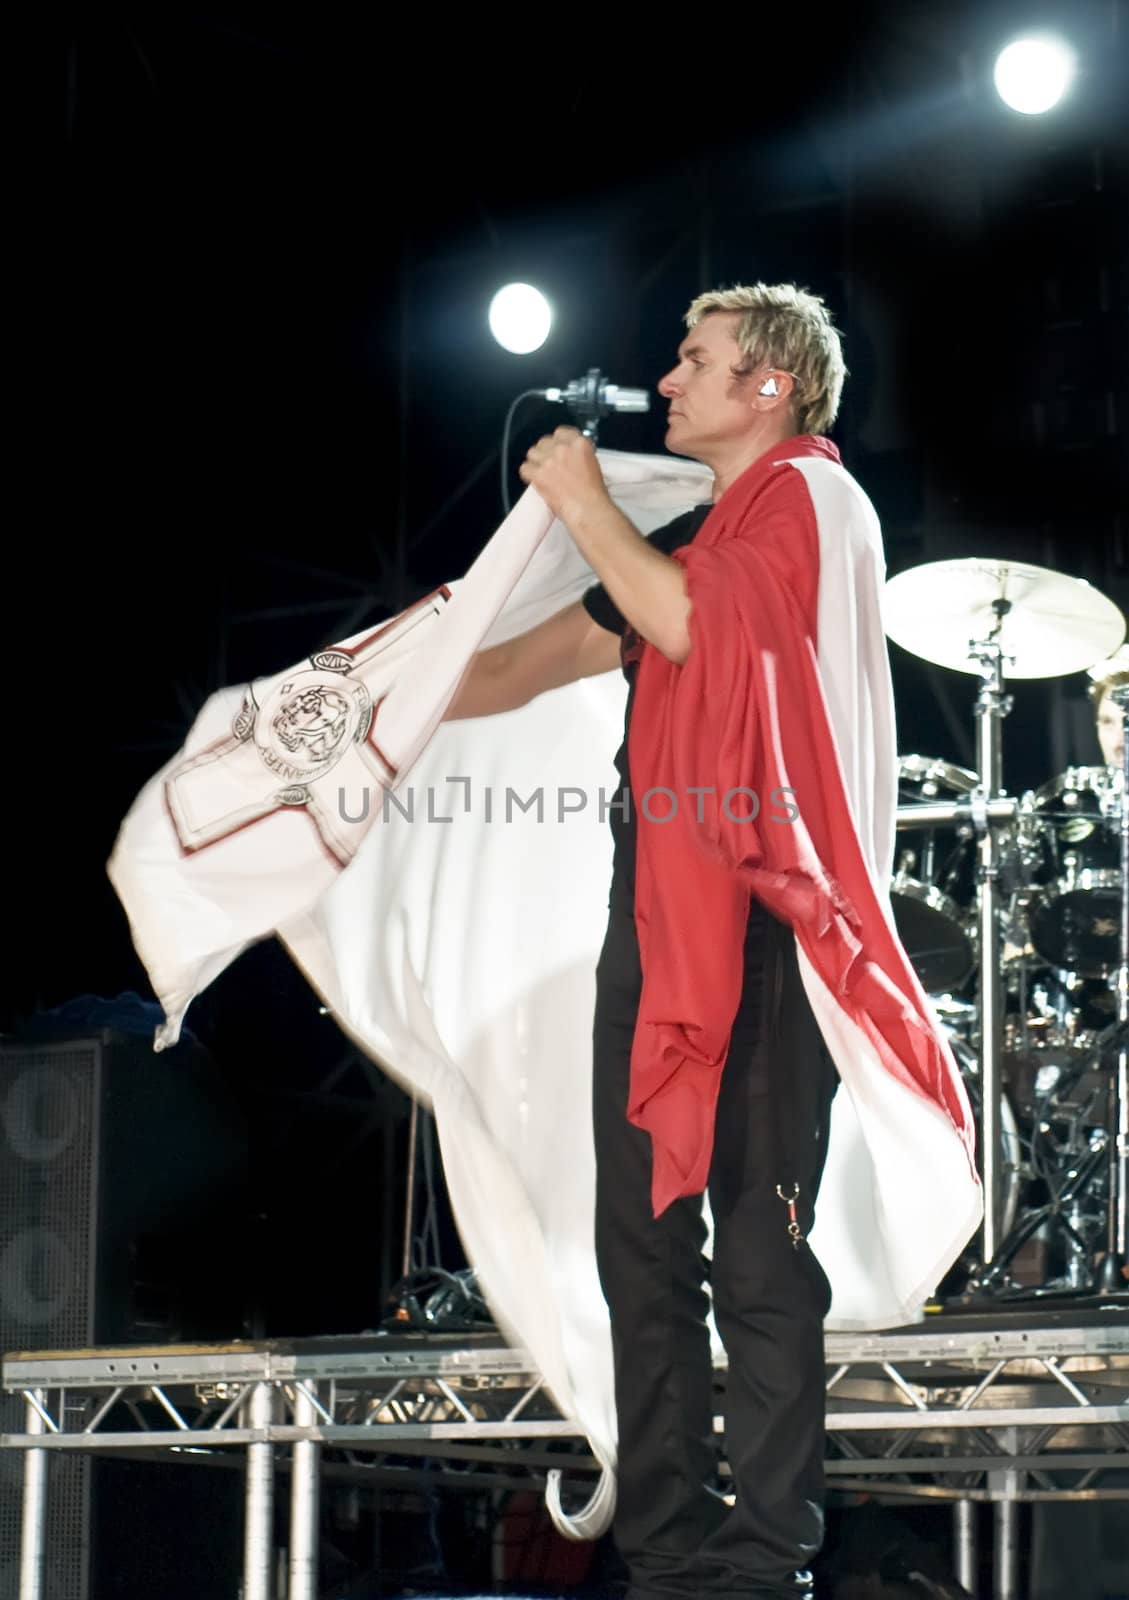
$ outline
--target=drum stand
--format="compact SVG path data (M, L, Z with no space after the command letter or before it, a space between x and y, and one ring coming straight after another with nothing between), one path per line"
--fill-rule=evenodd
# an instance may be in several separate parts
M1003 988L1000 970L1001 934L1001 856L997 828L1016 819L1018 803L1002 794L1001 722L1011 709L1012 698L1003 691L1003 652L997 637L969 643L969 657L978 661L981 686L975 708L978 724L978 787L966 801L922 804L897 809L897 827L931 826L971 820L977 840L979 896L979 949L976 1011L980 1044L980 1143L984 1204L980 1257L972 1273L978 1284L999 1250L1003 1209L1003 1182L1001 1124L1003 1029ZM995 635L1011 605L1003 599L992 602L997 618Z
M999 1248L1002 1211L1001 1129L1000 1122L1003 1033L1003 987L1000 958L1000 848L995 818L987 816L987 804L1001 797L1002 757L1001 725L1012 706L1012 698L1003 692L1003 651L997 636L1011 603L1001 599L994 603L997 621L989 640L969 642L969 657L980 662L981 686L976 702L979 790L973 798L973 821L978 838L979 938L977 1009L981 1055L981 1154L984 1197L981 1260L986 1265L993 1261Z
M1120 808L1120 840L1121 904L1119 965L1111 982L1118 999L1118 1020L1104 1043L1116 1045L1116 1071L1111 1077L1108 1096L1109 1182L1106 1251L1098 1275L1098 1292L1104 1296L1129 1289L1129 1241L1127 1237L1127 1192L1129 1188L1129 684L1111 690L1110 697L1121 709L1123 738L1122 759L1123 783Z

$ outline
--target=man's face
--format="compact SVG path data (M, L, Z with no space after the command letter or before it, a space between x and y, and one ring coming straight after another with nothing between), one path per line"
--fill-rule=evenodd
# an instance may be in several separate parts
M1097 733L1105 764L1112 766L1121 766L1123 759L1123 726L1121 708L1111 699L1109 689L1102 696L1099 702L1097 718Z
M743 378L733 375L744 359L734 337L740 313L711 313L691 329L679 347L677 365L658 382L658 391L670 404L665 445L672 452L707 461L717 447L739 442L755 425L758 416L749 401L756 392L756 373Z

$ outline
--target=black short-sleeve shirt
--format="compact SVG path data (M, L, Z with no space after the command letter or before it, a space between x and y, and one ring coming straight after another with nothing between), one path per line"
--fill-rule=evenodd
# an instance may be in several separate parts
M583 594L582 602L592 619L600 626L620 636L623 670L629 686L623 742L615 758L619 784L609 811L614 847L613 875L615 886L633 899L635 851L635 799L630 794L630 779L628 767L628 734L634 694L637 665L642 649L642 642L602 585L595 585ZM693 540L712 508L712 503L706 502L657 529L648 538L649 544L668 554Z

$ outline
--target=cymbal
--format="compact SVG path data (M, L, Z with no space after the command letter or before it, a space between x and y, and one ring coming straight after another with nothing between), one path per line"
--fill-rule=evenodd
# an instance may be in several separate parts
M1014 679L1033 679L1082 672L1098 659L1112 654L1125 639L1127 621L1116 605L1087 582L1043 567L1014 561L973 558L930 563L904 571L887 582L882 600L886 635L909 652L925 660L978 677L981 665L968 654L970 641L999 640L1004 652L1003 676ZM1009 601L1010 607L999 624L994 602Z

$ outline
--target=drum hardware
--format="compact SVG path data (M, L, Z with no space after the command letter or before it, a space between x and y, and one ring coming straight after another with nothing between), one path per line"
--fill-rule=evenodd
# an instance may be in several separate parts
M1120 859L1121 879L1119 965L1111 983L1118 1000L1118 1021L1105 1040L1106 1049L1116 1051L1116 1072L1111 1077L1108 1099L1108 1133L1111 1155L1108 1201L1106 1251L1099 1275L1099 1291L1106 1295L1129 1287L1129 1072L1129 684L1112 689L1110 697L1121 711L1123 730L1122 761L1122 799L1120 823Z
M1112 973L1118 964L1121 895L1120 842L1114 827L1120 812L1123 787L1120 774L1100 768L1071 768L1033 793L1025 805L1024 830L1027 838L1034 886L1027 912L1031 944L1051 967L1071 970L1086 977L1103 978Z
M1046 1152L1035 1147L1039 1140L1055 1139L1060 1125L1065 1129L1055 1156L1055 1170L1062 1170L1092 1144L1091 1133L1104 1131L1107 1079L1094 1056L1050 1047L1023 1053L1008 1053L1007 1072L1008 1092L1017 1110L1031 1126L1032 1168L1036 1175L1049 1181L1050 1171L1046 1163Z
M1027 1242L1050 1227L1062 1234L1067 1246L1064 1281L1015 1291L1024 1298L1094 1291L1098 1286L1093 1266L1095 1240L1102 1230L1104 1219L1101 1211L1085 1205L1109 1167L1108 1142L1104 1129L1087 1128L1084 1112L1069 1117L1066 1136L1052 1163L1040 1149L1053 1132L1049 1121L1062 1088L1059 1081L1034 1116L1029 1145L1029 1174L1043 1184L1050 1198L1040 1205L1026 1206L1013 1226L1004 1218L1004 1236L991 1264L978 1263L971 1272L969 1288L976 1293L1012 1292L1008 1269Z
M1001 1226L1010 1232L1016 1220L1024 1181L1028 1174L1018 1118L1008 1095L1004 1093L1001 1097L999 1124L1000 1129L997 1167L1001 1181ZM981 1114L980 1060L978 1051L958 1032L951 1031L944 1019L944 1006L937 1007L978 1122ZM956 1295L966 1291L967 1285L978 1269L977 1244L973 1241L947 1277L944 1292Z
M1001 1061L1004 1005L1002 992L999 882L1000 872L999 830L983 814L976 818L979 846L979 947L978 1018L981 1055L981 1117L982 1169L985 1197L982 1253L986 1261L995 1259L1002 1227L1001 1173L998 1169L1001 1105ZM1003 598L993 604L997 625L984 643L970 642L969 655L980 662L981 685L975 706L982 793L989 800L1002 793L1001 720L1011 711L1013 700L1003 692L1004 653L998 637L1012 604Z
M1069 1215L1069 1238L1075 1241L1076 1245L1067 1264L1062 1285L1063 1292L1070 1293L1090 1290L1093 1285L1093 1275L1092 1264L1094 1259L1096 1238L1100 1235L1102 1219L1086 1212L1076 1200Z
M1003 796L988 800L979 792L970 795L967 800L950 804L926 804L897 807L896 815L897 827L916 827L950 822L967 823L975 830L987 824L1014 820L1020 813L1020 803L1016 798Z
M1018 966L1020 1038L1005 1033L1005 1046L1021 1045L1018 1063L1013 1055L1007 1078L1014 1093L1020 1063L1034 1068L1035 1089L1030 1109L1030 1174L1046 1190L1047 1200L1025 1207L1015 1227L1003 1226L1003 1239L971 1272L969 1290L983 1294L1013 1294L1020 1297L1125 1292L1124 1154L1117 1158L1117 1127L1124 1124L1124 1087L1115 1093L1112 1075L1102 1071L1120 1028L1119 1054L1123 1061L1129 1029L1096 1025L1107 1021L1109 984L1093 983L1096 941L1087 946L1079 938L1070 948L1074 955L1085 949L1081 973L1050 968L1050 975L1030 986L1026 951ZM1007 1271L1028 1241L1049 1234L1059 1236L1068 1253L1062 1276L1038 1288L1011 1286ZM1035 956L1062 955L1060 945L1048 951L1051 923L1039 918L1060 904L1060 895L1036 892L1027 910ZM1095 1248L1104 1226L1107 1238L1101 1273L1094 1272ZM1066 881L1070 893L1089 894L1093 886L1079 875ZM1075 842L1088 837L1089 822L1075 831ZM1083 921L1085 906L1073 916L1075 930ZM987 1138L991 1119L984 1117L982 1137ZM1129 810L1121 808L1123 828L1129 823ZM1108 971L1107 951L1102 952L1101 970ZM1123 872L1117 878L1119 890L1129 879ZM1108 940L1108 928L1101 927L1097 939ZM1066 1128L1056 1145L1057 1127ZM1105 907L1094 914L1107 919Z
M974 1036L976 1005L972 1002L950 995L940 995L931 998L931 1006L940 1024L951 1041L958 1040L969 1048L975 1057L976 1042Z
M968 641L964 671L972 659L982 684L974 707L978 728L978 782L964 800L945 805L929 804L897 809L897 827L962 821L969 826L976 845L978 915L974 926L978 956L977 1029L981 1052L980 1140L985 1198L983 1260L992 1261L1000 1239L1002 1173L998 1158L1000 1135L1000 1065L1003 1037L1003 1000L1001 980L1001 825L1016 820L1019 803L1002 790L1000 723L1012 708L1012 698L1004 693L1004 651L998 639L1012 603L1002 596L991 602L994 625L987 639Z
M973 558L935 562L907 570L890 579L884 590L883 610L886 634L913 655L950 669L978 677L981 668L971 664L969 642L997 638L1009 663L1009 679L1044 679L1084 671L1094 663L1110 656L1125 637L1125 619L1118 607L1086 582L1029 563Z
M928 995L952 994L963 988L975 970L978 951L978 931L974 919L962 902L973 898L977 886L974 865L976 842L985 826L1015 822L1019 803L1013 798L1000 797L989 800L973 786L960 800L945 802L930 801L898 806L895 816L896 829L925 833L919 851L902 849L889 891L899 936ZM937 868L937 829L951 827L957 842L947 852L940 872ZM936 762L951 783L951 775L965 770ZM920 757L904 758L903 775L909 763L922 762ZM962 868L967 874L967 883L959 881ZM968 773L975 786L977 775Z
M1061 808L1071 829L1066 843L1074 848L1097 837L1107 859L1090 878L1074 869L1035 897L1034 908L1048 915L1061 903L1075 897L1076 908L1059 923L1032 916L1032 937L1046 950L1056 940L1072 940L1071 953L1082 958L1082 972L1057 972L1059 992L1048 1008L1060 1023L1052 1042L1067 1054L1061 1064L1047 1061L1043 1069L1050 1090L1033 1105L1031 1150L1036 1175L1046 1177L1037 1153L1053 1132L1053 1118L1067 1122L1067 1134L1056 1156L1065 1180L1046 1206L1029 1210L995 1261L980 1274L979 1287L992 1288L1017 1248L1051 1217L1074 1246L1074 1258L1065 1293L1085 1288L1101 1296L1123 1295L1129 1285L1128 1197L1129 1193L1129 839L1129 685L1111 691L1125 724L1122 770L1071 769L1038 793L1062 796L1089 794L1092 799ZM1116 872L1108 864L1107 841L1100 836L1113 815L1119 822ZM1116 964L1111 966L1109 891L1117 886ZM1104 1247L1098 1271L1083 1269L1104 1232ZM1094 1216L1093 1200L1100 1201L1102 1216ZM1113 1023L1106 1021L1110 1009L1117 1011Z
M1038 1055L1049 1061L1048 1052L1056 1052L1075 1062L1081 1053L1094 1053L1115 1012L1115 1001L1106 982L1046 968L1041 964L1033 968L1031 959L1021 957L1013 960L1005 972L1004 1050L1009 1059Z
M899 760L898 781L899 816L912 833L903 837L890 893L895 922L905 948L927 993L946 992L962 988L975 966L975 950L966 904L974 887L970 872L971 830L967 815L952 815L952 802L967 798L978 782L976 773L926 756L904 756ZM929 803L940 804L940 825L929 819Z
M1082 581L1027 564L977 559L929 564L900 574L887 583L884 604L887 634L914 655L981 679L974 709L977 726L977 784L967 802L976 840L977 866L975 929L977 938L976 1027L980 1054L979 1139L985 1211L978 1262L970 1277L981 1286L1001 1286L1006 1265L1020 1246L1017 1237L1030 1238L1048 1219L1025 1217L1016 1228L1004 1229L1001 1120L1004 1098L1001 1077L1005 1012L1002 971L1003 925L1010 913L1005 892L1006 863L1000 837L1004 819L992 815L994 803L1004 798L1001 728L1013 706L1004 679L1052 677L1083 670L1112 653L1125 639L1125 618L1117 607ZM1123 1269L1125 1170L1129 1146L1125 1086L1129 1054L1129 907L1129 807L1122 807L1122 942L1119 999L1120 1044L1119 1061L1119 1206L1110 1206L1110 1230L1116 1209L1121 1252L1103 1280ZM1057 1194L1058 1216L1085 1189L1107 1158L1108 1139L1103 1139ZM1008 946L1024 954L1028 940L1011 938Z
M1029 988L1023 980L1025 963L1020 963L1019 982L1012 985L1012 997L1020 1000L1019 1011L1005 1017L1001 1102L1002 1238L992 1264L962 1258L963 1280L950 1276L945 1287L951 1299L965 1302L983 1297L1038 1298L1095 1291L1095 1244L1105 1228L1105 1174L1109 1147L1104 1125L1107 1078L1092 1033L1078 1028L1078 1009L1070 1006L1075 997L1057 974L1043 971L1033 975ZM947 1031L959 1018L950 1004L935 1007ZM962 1042L976 1054L973 1033ZM980 1106L970 1089L974 1111L980 1121ZM1022 1210L1017 1205L1016 1184L1022 1188Z

